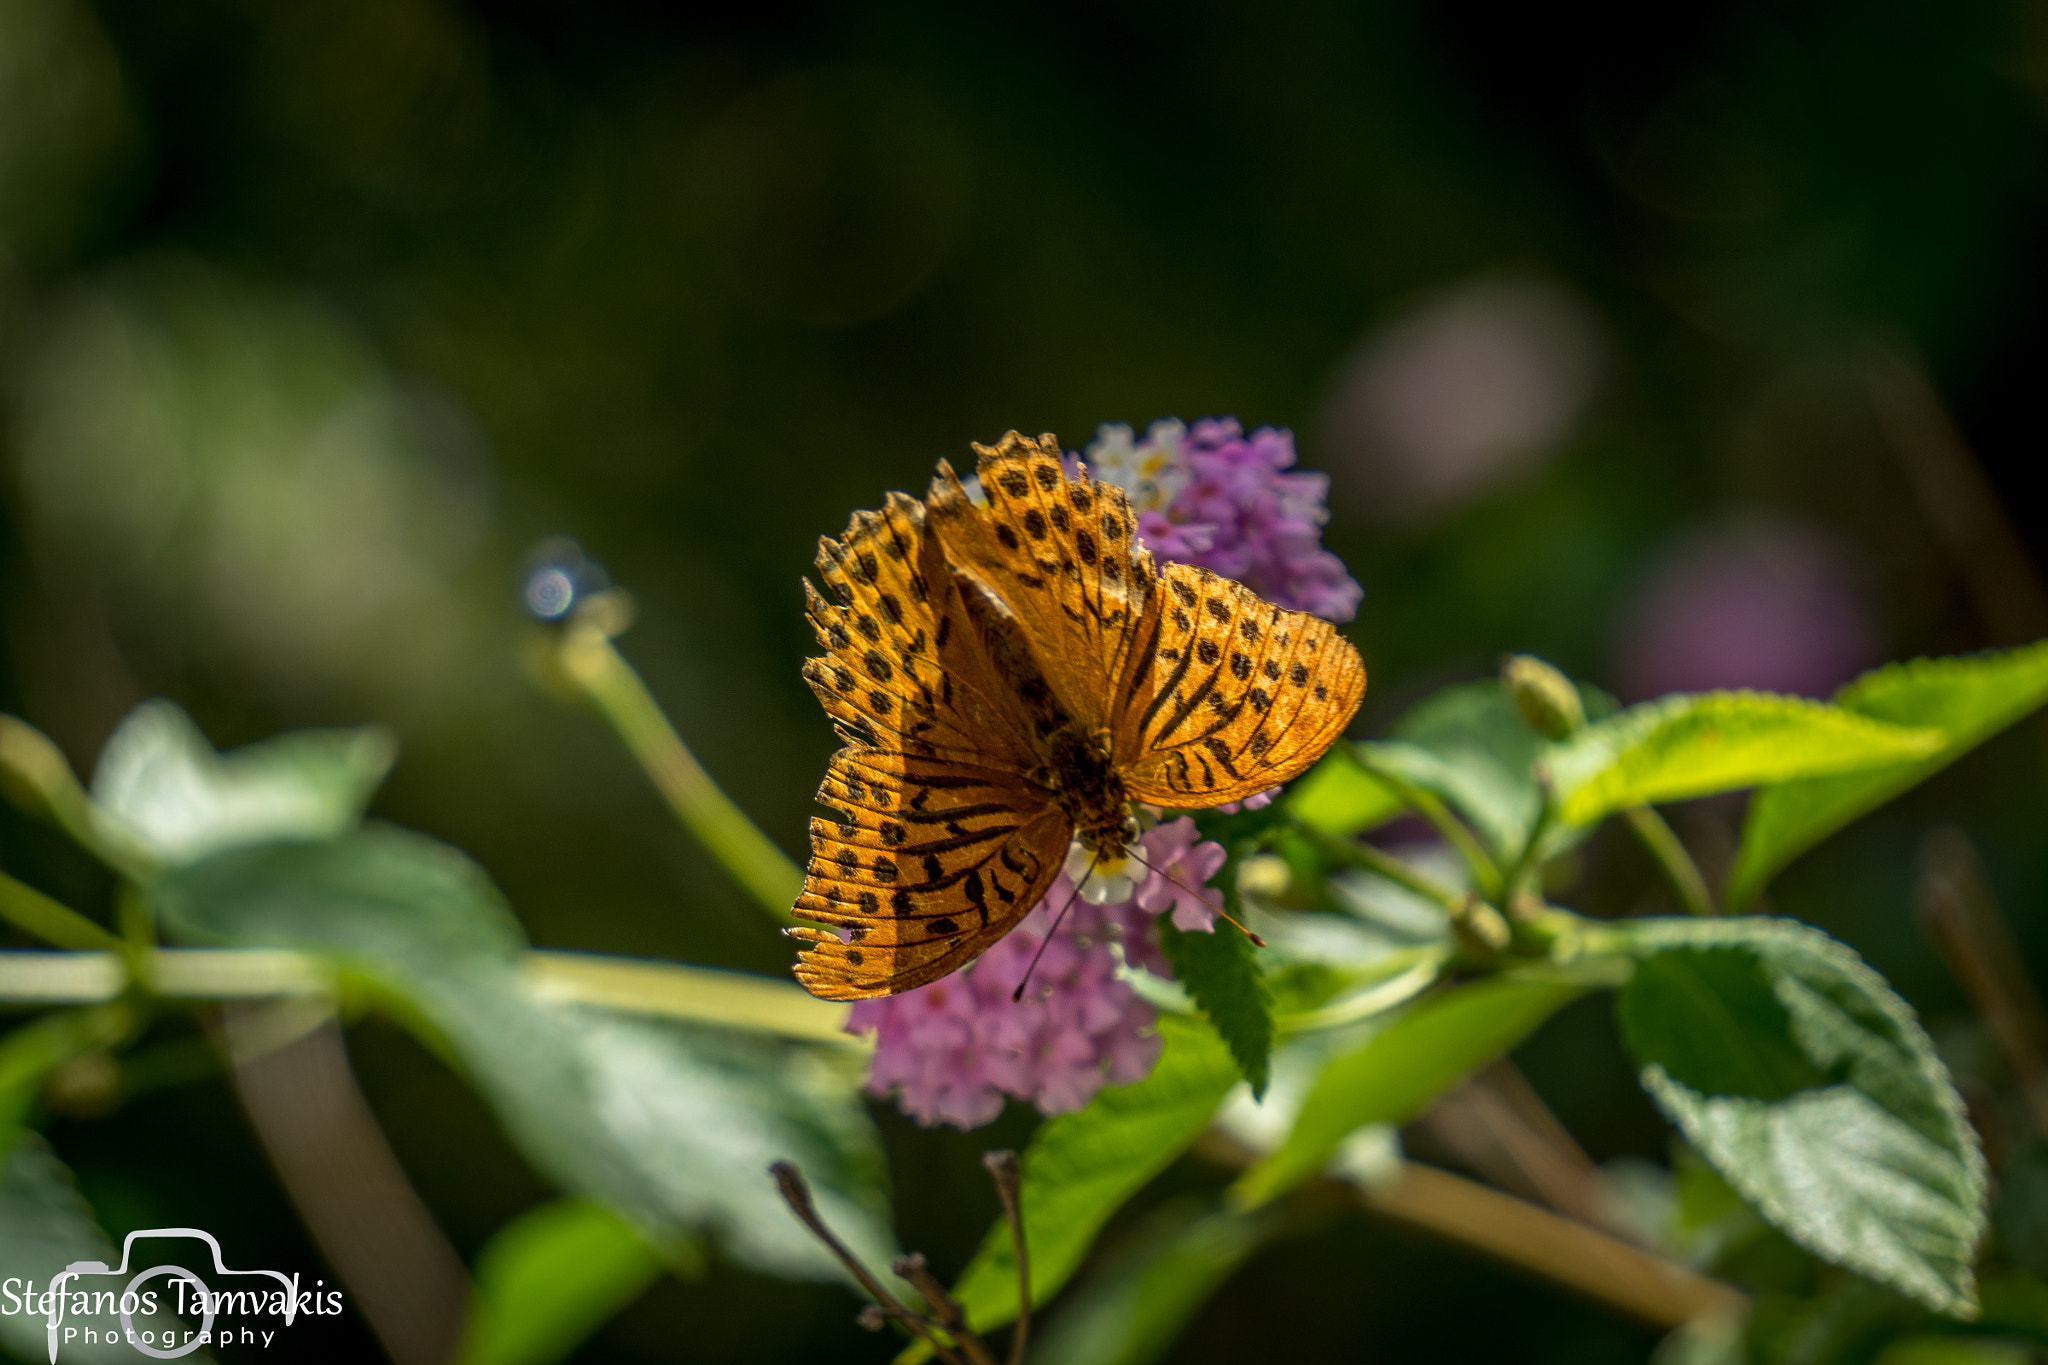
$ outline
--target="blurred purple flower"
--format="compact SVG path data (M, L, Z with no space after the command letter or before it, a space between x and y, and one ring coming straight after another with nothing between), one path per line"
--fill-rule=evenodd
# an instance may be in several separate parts
M1607 350L1599 321L1582 297L1548 280L1498 275L1475 277L1430 296L1382 327L1341 365L1318 419L1322 446L1335 466L1353 474L1344 483L1361 513L1384 521L1424 523L1540 471L1570 435L1599 389Z
M1822 697L1881 657L1880 641L1850 551L1819 531L1786 522L1760 522L1728 528L1700 528L1679 537L1656 556L1622 614L1616 634L1617 679L1624 697L1633 700L1673 691L1748 688Z
M879 1096L894 1094L902 1110L927 1127L946 1122L964 1130L987 1124L1000 1114L1006 1095L1032 1101L1046 1115L1084 1107L1104 1085L1131 1083L1148 1075L1160 1052L1155 1011L1116 975L1119 959L1163 977L1172 975L1150 932L1152 917L1170 910L1182 928L1209 928L1198 897L1153 871L1138 884L1133 898L1099 905L1074 897L1075 886L1064 871L1020 925L967 967L934 983L894 996L856 1003L845 1028L851 1033L875 1032L877 1046L866 1089ZM1226 861L1220 844L1196 841L1194 822L1183 816L1140 837L1143 860L1191 887L1202 887ZM1053 910L1072 901L1065 922L1039 962L1021 1003L1010 998L1051 926Z
M1132 498L1142 540L1157 557L1201 566L1241 582L1274 603L1340 622L1353 618L1364 593L1337 557L1320 546L1321 527L1327 520L1327 475L1291 471L1296 458L1291 432L1261 427L1247 436L1235 418L1205 419L1189 427L1175 420L1155 421L1141 441L1126 424L1104 425L1083 454L1093 475L1124 486Z

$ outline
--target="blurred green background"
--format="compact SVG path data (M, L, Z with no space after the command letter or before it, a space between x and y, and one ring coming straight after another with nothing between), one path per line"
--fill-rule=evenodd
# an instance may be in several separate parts
M1355 734L1374 733L1423 693L1527 649L1629 698L1677 687L1748 685L1821 693L1875 661L2048 635L2035 562L2048 539L2025 473L2042 461L2048 347L2048 11L2036 3L1839 3L1218 5L622 4L0 0L1 704L51 733L82 771L135 702L172 696L224 747L292 726L388 721L404 748L375 812L459 844L491 869L539 943L783 972L791 951L678 827L597 721L554 704L522 668L519 589L533 546L572 535L637 597L641 619L622 643L711 771L795 855L832 736L796 671L809 645L798 590L819 534L1013 426L1083 445L1098 423L1223 414L1296 430L1304 466L1332 475L1330 543L1368 591L1352 635L1374 676ZM1336 1218L1258 1259L1209 1305L1172 1360L1246 1359L1284 1336L1289 1358L1643 1359L1651 1335L1401 1232ZM2029 957L2047 959L2043 727L2037 720L1804 861L1773 901L1849 939L1922 1008L1968 1078L1975 1026L1912 918L1916 841L1938 819L1976 837ZM197 1222L255 1263L316 1263L223 1085L132 1082L127 1105L52 1130L110 1227ZM363 1082L420 1189L464 1254L545 1193L454 1078L395 1030L369 1024L350 1036ZM891 1343L854 1330L850 1296L717 1269L655 1289L577 1357L588 1361L887 1359ZM1596 1157L1667 1154L1598 1004L1549 1025L1519 1060ZM924 1133L885 1113L905 1237L950 1275L995 1212L975 1154L1029 1135L1017 1107L984 1134ZM0 816L0 861L71 904L100 909L108 885L55 835ZM1664 903L1641 855L1602 840L1566 902L1614 915ZM1739 806L1708 802L1676 813L1711 874L1726 859ZM331 1332L335 1360L376 1349Z

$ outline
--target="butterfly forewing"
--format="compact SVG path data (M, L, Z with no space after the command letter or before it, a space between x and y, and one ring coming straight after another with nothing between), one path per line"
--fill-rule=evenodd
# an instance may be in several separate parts
M1118 697L1114 747L1131 798L1170 807L1204 808L1244 798L1299 776L1340 736L1362 699L1366 676L1357 652L1327 621L1268 604L1244 586L1205 570L1174 562L1163 569Z
M1028 738L1014 717L1006 686L993 676L961 612L948 567L926 530L923 504L894 492L880 512L856 512L840 541L822 537L816 563L827 586L845 605L833 604L805 583L808 617L827 656L806 661L804 675L847 743L952 758L981 765L1025 769L1033 762Z
M927 500L928 518L951 564L987 587L1009 611L1030 644L1039 668L1067 714L1096 728L1109 726L1116 683L1130 654L1156 573L1151 556L1134 542L1135 519L1125 492L1113 484L1066 476L1057 439L1049 434L1034 442L1011 431L996 447L979 447L978 477L988 505L975 506L949 467L942 464Z
M857 999L896 993L935 980L972 960L1010 929L1040 900L1058 872L1072 835L1071 821L1048 801L1046 792L1009 773L899 752L845 749L833 757L817 798L834 816L812 820L812 856L796 914L831 927L788 931L811 944L800 953L795 975L811 993L827 999Z

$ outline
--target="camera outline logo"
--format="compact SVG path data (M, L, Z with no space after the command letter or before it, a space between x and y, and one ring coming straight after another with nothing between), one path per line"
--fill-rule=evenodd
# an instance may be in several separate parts
M135 1349L153 1358L168 1359L185 1356L210 1343L214 1319L213 1290L198 1274L180 1265L166 1262L135 1273L122 1290L117 1303L124 1340ZM234 1270L226 1267L218 1239L202 1229L185 1227L131 1230L124 1239L120 1266L111 1268L98 1259L70 1262L51 1284L51 1306L48 1317L49 1360L56 1365L60 1348L59 1333L64 1317L63 1286L67 1280L104 1275L127 1275L134 1245L138 1239L184 1237L201 1240L209 1247L214 1273L226 1276L267 1276L282 1286L284 1300L283 1323L290 1326L297 1313L300 1275L265 1269ZM198 1291L202 1322L192 1339L174 1349L160 1349L139 1339L133 1328L131 1300L139 1304L139 1288L162 1274L191 1283Z

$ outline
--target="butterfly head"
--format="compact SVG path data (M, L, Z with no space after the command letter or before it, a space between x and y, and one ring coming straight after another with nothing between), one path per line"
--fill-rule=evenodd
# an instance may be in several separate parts
M1140 833L1138 822L1127 814L1116 831L1081 831L1070 844L1063 869L1069 879L1078 886L1080 898L1092 904L1109 904L1128 900L1145 874L1145 869L1131 853Z

